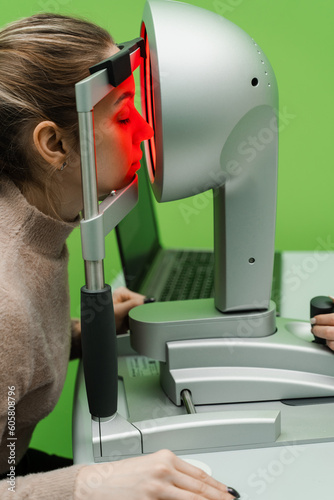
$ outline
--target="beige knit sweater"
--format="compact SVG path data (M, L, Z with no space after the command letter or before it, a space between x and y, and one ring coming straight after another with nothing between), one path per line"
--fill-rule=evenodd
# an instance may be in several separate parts
M67 267L68 255L65 241L76 224L63 223L46 216L29 204L14 184L7 180L0 179L0 450L0 474L10 469L9 460L15 456L17 463L27 450L33 431L37 423L52 411L60 395L66 375L71 344L71 334ZM74 466L56 471L15 478L15 494L9 490L10 484L7 480L0 481L0 499L72 499L78 467ZM13 418L13 400L15 404L15 423Z

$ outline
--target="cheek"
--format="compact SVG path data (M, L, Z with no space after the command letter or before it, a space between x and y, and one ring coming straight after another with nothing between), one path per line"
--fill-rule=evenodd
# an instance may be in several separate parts
M116 124L114 124L112 120L108 118L99 118L94 120L94 139L96 147L102 144L115 141L118 132Z
M125 129L120 128L120 129L110 136L110 141L108 146L111 154L113 158L121 162L126 164L130 161L131 164L132 152L132 138L130 133Z
M126 168L130 166L132 161L132 136L129 127L110 123L110 120L106 119L99 122L99 127L95 129L95 144L97 156L97 162L98 168L103 167L115 168L118 170Z
M120 156L124 157L124 161L128 161L131 157L132 151L132 144L128 137L121 137L117 144L117 148Z

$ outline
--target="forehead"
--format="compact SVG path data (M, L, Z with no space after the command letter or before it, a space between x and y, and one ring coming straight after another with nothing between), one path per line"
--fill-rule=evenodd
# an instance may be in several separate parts
M115 105L119 104L124 98L133 98L135 93L135 83L133 75L130 75L127 79L115 88L109 94L114 102Z
M110 113L115 112L121 107L123 103L126 103L129 99L133 99L135 94L135 84L134 79L132 75L128 78L118 86L116 87L106 96L94 106L94 115L97 116L101 113L105 112Z
M108 105L116 108L120 106L126 99L133 99L135 94L135 84L134 79L132 75L123 82L112 90L102 101L109 104Z

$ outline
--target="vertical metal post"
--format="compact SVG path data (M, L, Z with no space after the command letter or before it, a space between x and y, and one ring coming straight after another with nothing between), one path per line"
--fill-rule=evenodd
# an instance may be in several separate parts
M97 216L99 212L98 204L97 185L96 169L91 167L95 165L95 148L94 144L93 111L78 113L79 119L80 140L81 162L82 187L83 199L83 207L84 217L87 221ZM85 261L85 266L86 286L87 290L100 290L104 288L104 277L103 260L99 261Z
M103 260L95 261L85 261L86 286L81 288L81 324L83 359L84 371L88 402L91 415L94 419L111 418L117 411L117 392L118 388L117 351L116 331L111 290L110 286L105 284L104 279ZM79 120L82 184L84 218L88 221L99 215L94 137L93 111L78 113Z

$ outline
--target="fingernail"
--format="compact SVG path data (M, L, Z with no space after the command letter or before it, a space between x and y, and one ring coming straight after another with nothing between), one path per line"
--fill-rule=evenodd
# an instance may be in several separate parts
M153 297L145 297L144 302L144 304L152 303L156 301L157 300Z
M311 318L310 321L311 325L315 325L316 323L316 319L315 318Z
M330 296L329 294L329 298L334 301L334 296Z
M232 495L233 496L238 499L240 498L240 494L233 488L231 487L227 487L227 489L228 493Z

